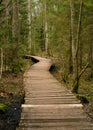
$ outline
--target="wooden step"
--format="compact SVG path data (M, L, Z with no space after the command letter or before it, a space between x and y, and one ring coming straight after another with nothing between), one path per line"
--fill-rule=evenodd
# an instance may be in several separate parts
M19 126L16 130L93 130L93 123L90 122L87 117L82 108L83 107L79 100L68 90L59 83L48 71L51 65L51 60L48 59L35 56L28 56L31 57L37 61L41 61L31 66L29 70L25 72L24 76L24 80L25 98L25 104L22 105L22 109L21 118Z
M20 127L36 127L36 126L45 128L46 127L72 127L70 126L75 127L76 127L80 126L85 127L93 128L93 125L89 125L91 124L89 122L81 121L82 122L78 121L80 122L76 122L74 121L75 122L67 121L69 122L65 121L67 122L63 121L58 121L60 120L56 121L53 122L49 120L48 122L44 122L44 121L36 123L38 122L35 122L35 123L31 120L29 120L29 122L25 120L21 122L19 126Z
M45 104L70 104L68 103L77 104L81 102L75 98L64 98L66 99L62 98L40 98L42 99L38 98L40 99L36 98L38 99L32 98L26 98L25 101L26 104L35 104L33 105L38 104L36 105L40 104L38 105Z
M54 126L50 127L46 126L48 127L43 127L36 125L38 126L34 126L28 127L30 126L26 127L23 127L25 126L17 128L17 130L93 130L93 127L89 126L81 126L83 125L79 126L66 126L68 127L60 126L56 127L58 126L54 127L56 126L52 127Z

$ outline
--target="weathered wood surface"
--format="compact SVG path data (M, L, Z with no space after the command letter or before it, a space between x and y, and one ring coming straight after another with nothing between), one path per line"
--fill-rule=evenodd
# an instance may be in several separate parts
M25 72L24 77L25 97L25 104L22 105L22 111L20 123L18 128L16 129L19 130L93 130L93 124L89 122L87 117L82 108L82 105L79 100L77 100L75 96L68 90L64 87L49 73L49 69L51 65L52 64L50 59L43 58L34 56L32 57L33 56L30 57L38 60L36 61L40 61L29 68L29 70Z

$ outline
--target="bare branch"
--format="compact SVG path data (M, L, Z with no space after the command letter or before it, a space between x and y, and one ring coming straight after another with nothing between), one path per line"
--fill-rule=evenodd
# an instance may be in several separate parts
M88 67L89 65L89 61L81 71L78 78L79 80L80 78L85 71Z

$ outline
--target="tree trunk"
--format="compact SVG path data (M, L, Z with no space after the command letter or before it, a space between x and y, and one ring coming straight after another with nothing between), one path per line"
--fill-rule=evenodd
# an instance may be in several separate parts
M17 59L18 57L18 50L19 36L19 23L18 10L18 0L12 0L13 16L12 14L12 34L13 48L13 59Z
M83 1L83 0L80 1L80 6L79 17L78 24L77 33L77 37L76 50L76 57L78 55L79 47L80 38L81 30L81 23L82 13Z
M70 74L73 73L73 67L72 54L72 41L71 28L70 29L70 38L69 51L69 72Z
M80 70L82 70L82 48L83 46L81 42L79 44L79 62Z
M12 12L13 10L12 15L12 35L13 49L12 64L11 68L12 67L11 69L13 70L11 71L15 73L19 71L19 59L18 52L19 38L19 15L18 17L19 13L19 9L17 8L19 8L18 4L18 0L12 0Z
M28 0L28 15L29 27L29 32L28 41L30 53L31 53L32 43L32 34L31 30L32 30L31 26L32 20L32 0Z
M48 47L48 28L47 15L47 4L46 0L45 0L44 5L45 3L45 49L47 55Z
M93 43L91 41L93 40L90 40L91 43L90 44L89 57L90 69L91 67L90 74L90 78L93 78Z
M3 68L3 49L1 47L1 61L0 74L0 80L2 78Z
M70 43L72 47L71 48L72 52L72 56L73 70L73 75L75 72L75 44L74 31L74 0L70 0L70 4L71 16L71 43Z
M80 6L79 17L78 24L77 33L77 37L76 48L75 61L75 80L73 86L73 91L72 89L73 92L78 93L79 81L80 77L79 79L79 74L78 67L79 67L78 63L78 59L79 45L80 38L81 28L81 24L82 10L83 4L83 0L80 1Z
M5 8L6 6L7 8L5 10L5 15L6 21L5 19L6 31L4 44L5 44L3 51L4 49L4 55L3 53L4 59L4 71L8 70L7 69L7 65L8 67L7 62L8 57L7 54L7 50L8 52L7 46L9 43L9 33L8 29L9 23L9 7L7 5L9 4L9 0L8 0L4 1Z

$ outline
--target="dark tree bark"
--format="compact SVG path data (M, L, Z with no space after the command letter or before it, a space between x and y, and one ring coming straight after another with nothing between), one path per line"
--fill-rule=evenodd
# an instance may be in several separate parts
M79 17L78 24L77 33L77 37L76 48L75 61L75 80L74 81L73 88L72 92L77 93L78 93L79 83L79 78L80 80L79 76L79 72L78 67L79 67L78 60L78 56L79 52L78 54L79 50L79 44L80 40L81 26L81 22L82 14L83 0L80 1L80 6Z
M69 64L72 64L73 76L75 73L75 41L74 28L74 21L75 23L74 18L74 13L75 15L74 6L74 0L70 0L70 4L71 16L71 26L70 35L71 33L70 40L71 40L70 43L70 51L73 51L71 52L70 52L70 56L71 56L73 57L69 59L72 59L72 63Z
M12 34L13 46L14 50L13 48L13 54L14 58L17 58L18 56L18 49L19 35L19 22L18 18L19 20L18 13L18 0L13 0L12 3L13 10L12 21Z
M70 36L69 40L70 38L69 51L69 72L70 74L73 73L73 67L72 54L72 40L71 31L71 27L70 30Z
M13 59L12 71L14 72L18 70L19 72L18 63L19 65L19 61L18 57L19 59L18 54L19 39L19 18L18 14L19 16L18 4L18 0L12 0L12 35L13 49L13 55L12 59L13 57L12 61Z

